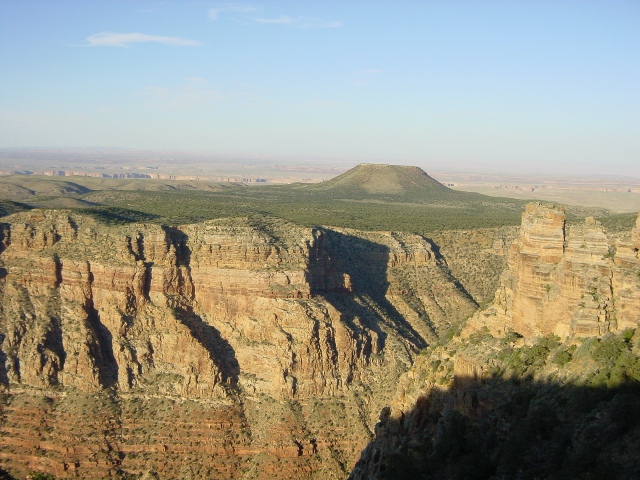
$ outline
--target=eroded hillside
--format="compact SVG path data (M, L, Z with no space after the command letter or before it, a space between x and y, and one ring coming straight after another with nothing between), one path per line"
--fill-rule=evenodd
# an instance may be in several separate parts
M399 376L411 366L417 353L473 313L477 305L453 274L432 241L412 234L300 227L276 219L227 219L177 227L143 224L108 226L72 212L32 210L7 217L1 228L0 326L2 346L0 377L3 387L0 458L4 468L19 475L36 469L60 476L102 477L156 472L161 478L217 476L224 478L344 478L369 440L379 411L393 394Z
M640 215L633 230L613 235L607 233L600 223L590 218L579 224L567 226L562 209L531 203L524 212L519 235L510 248L507 268L502 276L493 302L470 318L459 336L446 343L426 348L409 371L401 377L394 399L383 409L376 430L376 438L365 450L350 477L354 479L391 478L441 479L458 478L637 478L640 473L640 422L640 326Z
M401 232L370 232L324 227L305 228L270 217L231 218L173 227L151 224L110 225L71 211L33 210L8 216L0 227L0 381L2 385L0 467L20 477L33 470L61 477L134 477L153 474L160 478L345 478L352 470L354 478L393 477L404 472L416 476L436 467L440 479L470 473L451 469L448 462L463 456L482 473L512 475L519 455L503 452L503 445L518 444L532 452L527 462L536 464L538 443L521 437L538 413L534 405L594 398L575 417L553 410L549 436L557 425L570 432L566 443L548 443L546 447L599 449L601 444L581 442L599 409L607 419L621 404L633 410L638 406L628 392L638 380L639 225L632 231L609 233L594 219L567 226L562 209L531 204L525 211L519 232L509 228L440 232L430 238ZM608 442L626 448L638 431L629 423L629 432ZM571 473L583 450L571 450L571 464L550 463ZM630 454L623 453L611 468L628 468Z

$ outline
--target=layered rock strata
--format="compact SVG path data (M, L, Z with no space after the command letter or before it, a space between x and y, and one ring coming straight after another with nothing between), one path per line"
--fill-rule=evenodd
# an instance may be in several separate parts
M635 327L640 319L640 282L639 232L640 217L631 234L611 239L601 224L592 217L577 225L567 225L564 211L556 207L530 203L523 214L519 237L511 246L508 259L508 267L502 277L492 305L477 314L467 327L468 332L485 327L497 336L511 329L528 338L553 333L563 338L567 336L593 336Z
M591 218L574 225L567 225L563 209L531 203L525 210L518 238L510 247L508 263L492 304L476 313L468 321L460 334L447 344L427 349L398 381L396 393L380 415L374 440L367 446L349 479L421 478L546 478L549 474L581 479L588 470L599 469L597 475L628 479L638 475L637 448L638 426L623 413L640 410L638 398L640 371L640 216L631 232L609 236L600 223ZM588 450L591 463L582 465Z
M61 211L31 211L8 217L0 232L0 380L5 390L2 408L0 462L13 473L41 470L60 476L96 477L154 471L162 478L275 478L344 475L367 440L377 411L391 394L398 376L412 364L414 354L441 331L469 315L476 307L432 249L432 244L421 236L302 228L274 220L229 220L177 227L150 225L105 226L92 219Z

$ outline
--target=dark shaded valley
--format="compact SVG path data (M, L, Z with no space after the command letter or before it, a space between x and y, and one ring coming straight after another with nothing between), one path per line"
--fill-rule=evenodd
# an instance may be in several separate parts
M416 400L415 407L393 418L389 409L383 411L376 429L376 440L369 445L349 478L412 479L495 479L501 478L596 479L612 478L635 479L640 471L638 425L640 387L636 379L611 387L564 383L556 380L536 381L530 377L518 378L493 377L481 379L457 376L449 389L434 388Z

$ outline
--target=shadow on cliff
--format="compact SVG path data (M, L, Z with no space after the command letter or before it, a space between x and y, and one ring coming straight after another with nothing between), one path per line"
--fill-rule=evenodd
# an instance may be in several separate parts
M117 384L118 378L118 365L113 352L113 336L110 331L102 322L98 311L93 304L93 300L90 296L85 302L84 309L87 316L87 325L93 331L94 337L88 344L98 369L100 384L107 389ZM52 336L60 343L59 351L64 352L62 345L62 333L58 322L52 322L52 326L55 326L57 335ZM89 273L90 282L93 283L93 274Z
M422 236L422 239L429 244L432 251L437 261L439 262L441 270L446 274L449 279L460 292L477 307L479 307L478 301L473 297L462 283L455 276L450 269L446 260L446 259L441 252L440 246L430 238Z
M10 224L4 223L0 223L0 254L10 245L11 228ZM3 279L6 275L6 270L2 269L4 272Z
M89 216L102 223L108 225L120 225L132 223L139 223L150 222L160 217L157 215L136 210L116 207L103 206L99 204L94 204L97 205L94 207L78 209L78 213Z
M0 348L0 385L9 385L9 381L8 374L6 366L7 356L2 348ZM0 345L1 347L5 340L5 335L2 333L0 333Z
M399 332L404 339L408 340L416 351L427 346L426 341L396 309L386 298L386 293L389 286L387 275L387 268L390 254L387 246L327 229L317 229L320 234L310 251L308 279L311 295L323 295L342 315L344 320L356 329L353 319L357 316L362 319L366 325L377 333L379 338L379 349L383 349L386 335L379 326L385 323Z
M235 355L235 351L228 341L221 336L218 330L206 322L190 308L176 307L174 310L176 317L181 323L187 327L195 339L208 351L211 358L221 371L223 383L234 387L237 385L240 368Z
M233 387L237 386L240 371L240 367L236 357L235 351L230 343L222 337L219 331L195 312L193 306L195 295L195 288L191 276L191 250L188 245L188 235L176 227L163 226L167 241L172 244L175 250L175 264L177 268L177 280L184 288L172 297L168 296L168 302L173 307L176 318L187 327L193 336L208 353L213 362L217 365L221 372L223 384Z
M376 479L613 479L640 479L640 383L628 381L613 388L570 385L551 382L537 382L530 379L515 380L492 378L480 381L457 376L450 390L435 389L419 398L413 408L395 419L387 406L380 415L381 420L376 427L376 437L365 449L349 478L353 480Z

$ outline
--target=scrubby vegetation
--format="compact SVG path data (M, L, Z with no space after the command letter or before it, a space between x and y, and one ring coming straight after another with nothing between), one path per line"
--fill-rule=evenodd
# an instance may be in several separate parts
M568 345L555 335L537 338L533 343L523 344L520 337L512 332L499 340L484 330L471 335L463 351L476 351L490 345L493 351L486 360L492 371L486 378L452 387L449 391L435 391L419 402L415 412L410 412L416 424L423 424L422 431L431 433L425 438L411 437L402 448L384 461L382 478L447 479L490 479L509 478L532 479L542 478L563 479L636 478L640 470L640 410L640 329L628 329L621 333L580 340ZM446 370L446 365L432 360L428 365L434 372Z
M73 177L73 181L56 177L14 176L3 179L0 206L0 216L29 208L69 208L93 215L101 221L115 224L140 221L174 225L227 217L269 215L286 219L305 226L321 225L369 230L391 230L424 234L446 230L519 225L522 208L526 201L488 196L449 189L415 167L363 164L331 180L317 184L304 184L248 186L244 184L206 182L192 182L187 185L176 181L113 179ZM567 218L582 218L587 215L602 215L602 209L570 207ZM631 216L619 215L606 220L615 229L628 226Z
M320 225L354 228L364 230L394 230L420 233L445 229L490 227L518 224L523 203L515 200L496 199L480 195L452 191L429 178L425 185L414 186L406 191L387 193L374 192L370 194L351 185L342 183L277 185L256 187L249 187L242 185L226 185L218 190L122 191L104 190L91 192L81 195L81 199L103 206L116 207L122 211L131 209L148 215L152 215L155 222L173 224L191 223L216 218L263 215L269 215L286 219L305 226Z
M121 224L150 222L158 217L155 215L135 210L116 207L97 207L93 208L76 209L78 213L90 216L103 223L114 225Z
M33 207L24 203L7 200L0 199L0 217L8 215L22 211L32 209Z
M401 167L387 185L385 175L379 180L367 170L348 172L335 179L318 184L302 184L259 186L250 187L239 184L215 184L204 181L197 190L151 181L136 181L111 179L75 178L73 183L54 178L13 177L16 188L3 191L5 199L0 202L0 216L31 208L68 208L92 215L101 221L116 224L127 222L151 222L175 225L228 217L267 215L283 218L305 226L322 225L369 230L388 230L412 232L421 234L445 230L518 225L524 201L484 196L479 194L454 191L440 184L419 170L415 171L409 167Z
M603 225L607 231L611 233L618 232L625 232L631 230L635 224L637 216L637 213L625 213L621 214L618 214L601 217L596 217Z

